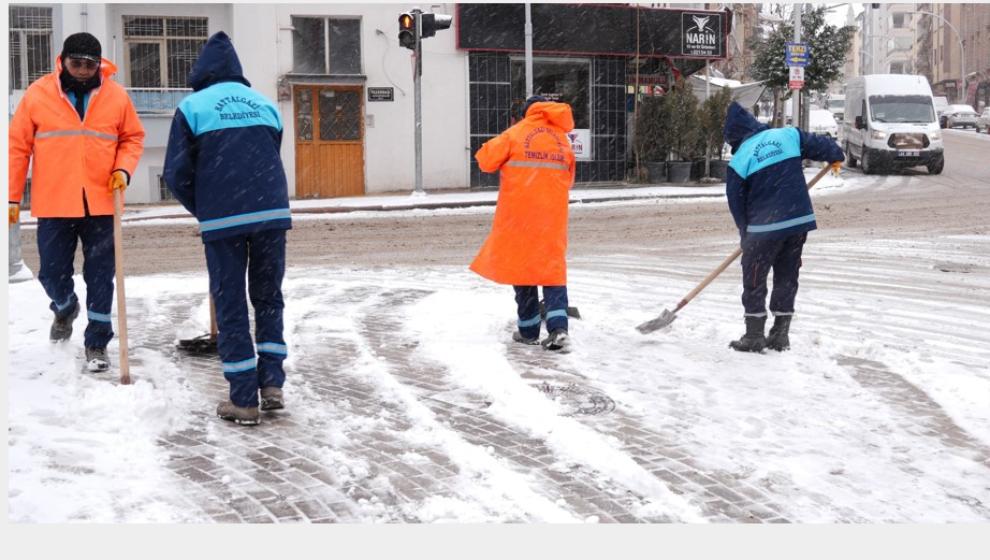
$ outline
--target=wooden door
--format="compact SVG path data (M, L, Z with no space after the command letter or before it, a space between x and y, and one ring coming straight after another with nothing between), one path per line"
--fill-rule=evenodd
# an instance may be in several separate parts
M296 198L320 198L362 195L366 192L364 186L363 115L363 86L312 86L294 86L296 182Z

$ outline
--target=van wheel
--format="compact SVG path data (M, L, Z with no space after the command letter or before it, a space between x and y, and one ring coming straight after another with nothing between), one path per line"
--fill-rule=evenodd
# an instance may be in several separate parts
M853 156L848 143L845 144L846 163L847 167L852 168L857 168L857 159Z
M932 163L930 163L926 166L929 174L936 175L941 174L943 170L944 166L944 157Z
M875 172L874 166L871 164L868 152L864 149L861 159L861 165L862 171L865 175L869 175Z

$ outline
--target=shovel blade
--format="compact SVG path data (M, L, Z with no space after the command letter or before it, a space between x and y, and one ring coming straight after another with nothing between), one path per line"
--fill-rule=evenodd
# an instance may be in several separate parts
M209 334L205 334L195 338L179 340L176 348L192 354L212 354L217 353L217 342L216 338Z
M664 309L660 316L651 320L645 322L637 326L637 330L643 334L649 334L665 327L671 324L676 318L676 314L666 309Z

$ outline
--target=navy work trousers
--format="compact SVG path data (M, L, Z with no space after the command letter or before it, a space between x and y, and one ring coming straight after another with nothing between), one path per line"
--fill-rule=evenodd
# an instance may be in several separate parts
M773 269L773 287L770 299L770 311L776 316L793 315L803 248L807 237L807 232L775 239L747 238L743 243L742 265L743 273L743 288L742 301L745 311L745 316L762 317L766 315L767 278L769 271Z
M517 309L519 333L525 338L534 339L539 337L541 326L541 317L539 305L538 286L514 286ZM567 309L568 305L567 290L566 286L544 286L543 291L547 328L548 333L558 329L568 330L568 324Z
M86 304L88 323L84 336L84 343L86 348L105 348L113 336L111 317L115 273L113 216L89 216L80 218L38 218L37 236L40 264L38 277L51 301L50 308L60 319L73 313L79 301L74 291L74 258L78 241L82 241L83 257L83 276L87 289Z
M288 354L283 335L283 312L284 306L281 285L284 274L286 237L285 230L264 230L257 232L225 238L204 243L210 280L210 291L215 301L218 330L218 349L225 378L230 384L230 398L235 405L243 407L258 407L258 390L263 387L282 387L285 379L282 363ZM251 337L247 303L248 296L255 311L257 352Z

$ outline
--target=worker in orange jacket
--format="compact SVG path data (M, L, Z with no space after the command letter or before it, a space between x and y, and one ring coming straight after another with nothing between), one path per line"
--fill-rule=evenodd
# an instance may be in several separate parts
M500 172L500 188L491 232L470 267L476 273L496 282L515 286L519 330L512 335L515 341L526 344L539 345L541 322L538 287L543 286L548 336L541 344L548 350L564 350L568 345L568 331L566 275L566 257L569 191L575 179L575 157L566 135L574 126L571 108L568 104L551 102L540 96L533 96L527 100L523 110L524 118L498 136L485 143L475 156L481 170L488 173Z
M73 320L81 311L72 280L77 242L81 239L84 257L83 276L86 284L88 324L84 340L89 371L103 371L110 366L105 348L113 335L110 315L114 288L113 190L125 191L143 150L144 131L133 105L124 88L110 79L117 66L101 57L101 43L90 33L77 33L66 37L54 71L31 84L18 106L9 128L9 224L17 223L28 169L32 161L31 214L36 218L40 268L38 276L50 300L55 317L49 334L52 342L70 339Z

